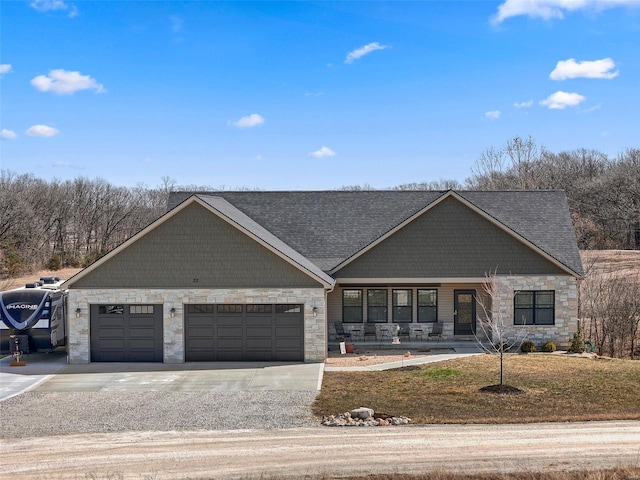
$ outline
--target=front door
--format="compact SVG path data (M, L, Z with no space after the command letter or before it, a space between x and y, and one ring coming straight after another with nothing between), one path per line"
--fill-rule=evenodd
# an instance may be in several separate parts
M475 300L476 290L454 290L454 335L471 335L475 333L476 323L476 304Z

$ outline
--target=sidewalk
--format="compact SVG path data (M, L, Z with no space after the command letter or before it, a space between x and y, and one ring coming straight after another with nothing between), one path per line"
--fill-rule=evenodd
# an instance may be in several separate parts
M398 355L401 359L393 362L367 366L354 366L350 367L330 366L325 366L324 370L327 372L336 371L354 372L359 371L379 371L415 365L419 365L461 358L484 354L478 347L455 348L455 353L446 353L429 355L422 357L408 358Z

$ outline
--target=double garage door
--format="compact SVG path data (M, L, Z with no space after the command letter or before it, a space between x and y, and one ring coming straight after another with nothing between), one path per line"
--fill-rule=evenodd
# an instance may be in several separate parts
M185 308L185 361L299 361L304 359L303 330L303 306L296 304L251 304L247 305L227 304L187 304Z
M304 361L304 327L303 306L296 304L241 305L233 304L186 304L184 309L185 339L185 361ZM115 305L91 305L90 332L91 362L163 362L163 322L162 305L119 304Z

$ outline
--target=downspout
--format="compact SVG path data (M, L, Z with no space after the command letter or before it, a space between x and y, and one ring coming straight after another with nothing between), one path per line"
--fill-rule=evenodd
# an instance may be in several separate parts
M325 289L324 301L325 303L325 340L325 354L328 355L328 337L329 333L328 322L328 295L334 291L336 284L335 280L330 289Z

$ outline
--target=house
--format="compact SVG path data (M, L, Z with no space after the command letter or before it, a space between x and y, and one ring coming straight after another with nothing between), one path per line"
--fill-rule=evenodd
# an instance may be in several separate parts
M394 335L399 327L412 340L425 339L437 325L445 339L473 339L486 274L494 273L500 291L491 308L525 327L531 340L566 343L577 327L577 284L584 272L563 191L448 191L339 191L172 193L166 214L65 283L69 291L69 362L76 363L111 361L153 361L169 363L222 360L324 360L335 321L355 337Z

